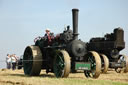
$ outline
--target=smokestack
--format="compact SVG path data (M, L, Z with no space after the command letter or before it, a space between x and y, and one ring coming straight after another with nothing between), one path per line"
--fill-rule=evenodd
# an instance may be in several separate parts
M73 36L74 40L76 40L78 39L78 14L79 10L77 9L72 9L72 13L73 23L73 32L74 38Z

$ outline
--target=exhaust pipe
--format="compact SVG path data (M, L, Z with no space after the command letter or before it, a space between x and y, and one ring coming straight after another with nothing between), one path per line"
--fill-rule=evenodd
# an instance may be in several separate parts
M73 39L76 40L78 39L78 34L79 36L78 31L78 14L79 10L77 9L72 9L72 13L73 25Z

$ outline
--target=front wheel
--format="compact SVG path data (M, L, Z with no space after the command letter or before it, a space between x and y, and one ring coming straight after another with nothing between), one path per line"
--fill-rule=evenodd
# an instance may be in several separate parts
M70 72L71 63L69 53L68 55L67 51L63 50L57 50L56 53L55 57L54 64L53 68L55 76L58 77L68 77L68 76Z
M84 73L87 78L91 77L92 78L98 78L100 76L101 70L101 61L100 57L98 53L94 51L90 51L86 56L87 58L87 62L90 62L91 64L91 70L85 70Z

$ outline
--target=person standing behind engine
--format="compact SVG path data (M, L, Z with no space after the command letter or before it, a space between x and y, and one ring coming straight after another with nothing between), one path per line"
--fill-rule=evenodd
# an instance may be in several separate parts
M7 55L6 60L7 65L7 69L10 69L11 67L11 57L8 53Z
M15 55L14 53L11 57L12 66L12 70L15 70L16 68L16 64L17 60L15 56Z

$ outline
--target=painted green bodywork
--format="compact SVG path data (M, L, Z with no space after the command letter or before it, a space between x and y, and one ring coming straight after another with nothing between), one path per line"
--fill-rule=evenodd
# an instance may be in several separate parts
M80 62L76 62L75 65L75 70L91 70L91 64L89 63Z

